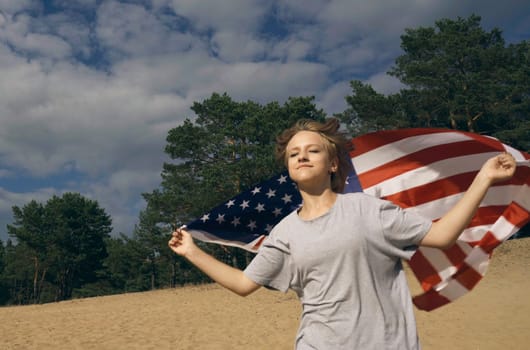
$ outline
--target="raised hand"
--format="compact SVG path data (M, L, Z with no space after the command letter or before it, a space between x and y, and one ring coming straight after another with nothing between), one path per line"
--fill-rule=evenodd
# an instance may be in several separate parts
M516 162L514 158L511 154L507 153L503 153L498 155L487 160L481 168L480 172L484 176L489 180L491 184L499 182L510 179L514 175L516 168Z
M168 242L168 246L177 254L182 256L186 256L196 247L194 243L191 235L183 228L179 228L173 232L171 238Z

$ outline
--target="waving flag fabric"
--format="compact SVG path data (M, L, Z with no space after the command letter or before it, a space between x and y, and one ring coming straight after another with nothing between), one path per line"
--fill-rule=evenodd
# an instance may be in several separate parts
M425 292L413 298L415 304L419 309L432 310L456 299L471 290L485 274L493 249L515 233L530 220L530 155L512 148L493 138L460 131L441 129L400 129L400 130L376 132L352 139L355 149L350 155L356 172L348 178L346 191L363 191L374 196L394 202L406 210L414 211L435 221L445 214L461 197L484 162L500 152L508 151L515 157L518 166L514 177L509 181L494 185L489 191L469 226L463 232L454 246L446 250L420 247L408 263ZM191 234L196 238L204 241L240 247L255 252L267 234L282 218L301 204L301 198L287 174L283 173L244 192L215 208L187 226Z

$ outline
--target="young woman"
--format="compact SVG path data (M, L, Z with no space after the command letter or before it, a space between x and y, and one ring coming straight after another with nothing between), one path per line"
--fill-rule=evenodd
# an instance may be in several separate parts
M285 164L293 181L297 184L304 204L282 220L272 231L249 266L243 271L227 266L199 249L185 230L176 230L169 242L170 249L184 257L221 285L244 297L264 285L281 291L295 290L302 304L302 316L296 340L296 349L420 349L410 294L400 260L411 258L414 248L421 245L440 248L450 247L469 222L488 189L493 183L508 179L513 175L516 165L512 155L504 153L490 159L483 166L462 199L436 223L403 210L389 202L360 193L341 194L350 164L346 139L339 131L339 121L329 118L324 124L309 120L301 120L278 136L277 155Z

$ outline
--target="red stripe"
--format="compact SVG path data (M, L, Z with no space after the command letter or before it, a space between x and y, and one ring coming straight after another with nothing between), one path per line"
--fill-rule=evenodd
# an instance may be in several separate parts
M463 132L448 129L426 128L413 128L411 129L387 130L359 136L353 139L352 142L354 146L354 149L351 154L353 157L372 150L381 146L401 140L409 137L433 134L436 133L461 133Z
M503 215L506 220L515 226L521 228L529 222L530 222L530 212L523 207L517 202L512 202L510 206L504 211Z
M489 254L493 251L493 249L500 245L503 242L498 240L492 232L488 231L483 237L479 243L479 245L483 251Z
M381 182L415 169L421 166L425 166L440 160L480 153L505 150L504 145L498 140L470 133L461 132L474 140L438 145L408 155L360 174L358 179L364 188L375 186ZM479 169L475 171L455 175L402 191L388 196L384 198L404 207L413 207L448 196L462 193L467 190ZM414 302L419 309L431 310L451 302L433 289L441 280L437 270L430 264L428 254L419 249L413 256L409 263L412 270L426 292L421 295L414 297ZM469 226L486 225L492 225L503 215L507 221L520 228L530 220L530 215L527 209L516 203L506 203L501 205L482 207L478 209ZM464 262L467 256L460 246L456 245L444 251L450 263L458 268L457 272L452 277L470 291L482 279L482 275ZM428 135L425 130L415 129L406 134L400 131L381 133L376 137L366 138L366 147L358 147L352 156L359 155L374 148L412 136L417 136L416 131ZM530 168L526 166L519 166L515 175L510 181L494 185L497 186L511 185L522 186L521 190L528 192L530 181ZM488 254L501 243L492 232L487 232L478 242L474 242L473 246L477 244ZM440 203L440 215L449 208L442 208L446 204ZM504 232L508 228L501 227L499 233L506 235L511 232ZM530 159L530 155L523 153L525 159ZM431 133L441 131L430 129Z
M421 310L430 311L447 304L452 301L433 290L429 290L429 291L417 296L413 297L413 302L417 308Z
M410 260L408 262L409 266L410 266L424 291L428 290L440 282L442 282L437 270L433 267L429 261L421 251L417 250Z
M501 152L503 152L506 150L503 144L497 139L473 133L465 132L466 135L472 138L478 142L489 145L492 149L497 150Z
M422 185L410 188L404 191L381 197L384 199L390 200L390 201L405 208L417 206L431 201L437 199L464 192L469 186L476 174L476 172L472 172L468 173L464 173L452 176Z
M461 265L465 259L467 255L466 254L457 244L454 244L453 246L443 251L446 256L451 263L452 265L457 267Z
M367 188L404 173L442 160L469 155L491 152L496 150L487 145L478 143L472 140L453 143L437 145L412 153L389 162L370 170L358 174L359 180L363 188Z
M435 200L465 192L469 187L477 172L460 174L419 186L410 188L404 191L385 196L381 196L382 199L388 200L404 208L415 207L429 202ZM511 185L520 185L511 181L508 183L496 184L492 187ZM506 202L499 207L505 209L510 203ZM501 209L498 214L502 213Z
M518 166L514 175L510 181L510 183L512 183L520 185L527 184L525 185L530 185L530 167L528 166ZM526 154L524 155L530 157L530 155Z
M475 220L475 224L478 221L483 222L484 225L490 224L490 225L497 221L502 216L507 221L518 228L525 226L530 220L530 212L515 202L513 202L508 206L502 206L496 207L496 209L503 212L496 216L491 214L486 218L482 218ZM480 245L485 252L489 253L503 241L499 241L491 231L488 231L478 242L468 243L473 246ZM486 222L487 218L491 221L490 223ZM473 221L469 226L471 227L474 223ZM484 208L480 208L481 211Z
M507 207L508 203L504 205L482 207L478 208L468 227L473 227L483 225L490 225L496 222L502 214L503 214Z
M455 281L456 280L466 288L469 290L473 289L476 284L481 280L483 276L470 266L465 263L457 272L454 277Z
M261 237L259 239L251 249L255 251L259 250L258 249L261 245L266 237L265 235L261 235Z

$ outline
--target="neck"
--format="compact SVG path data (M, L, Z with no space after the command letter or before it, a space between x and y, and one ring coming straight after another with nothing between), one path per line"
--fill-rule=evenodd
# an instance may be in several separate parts
M335 202L338 194L334 192L328 188L323 191L319 193L312 193L304 191L300 191L303 202L303 205L299 212L299 216L305 219L312 219L322 215L328 212Z

